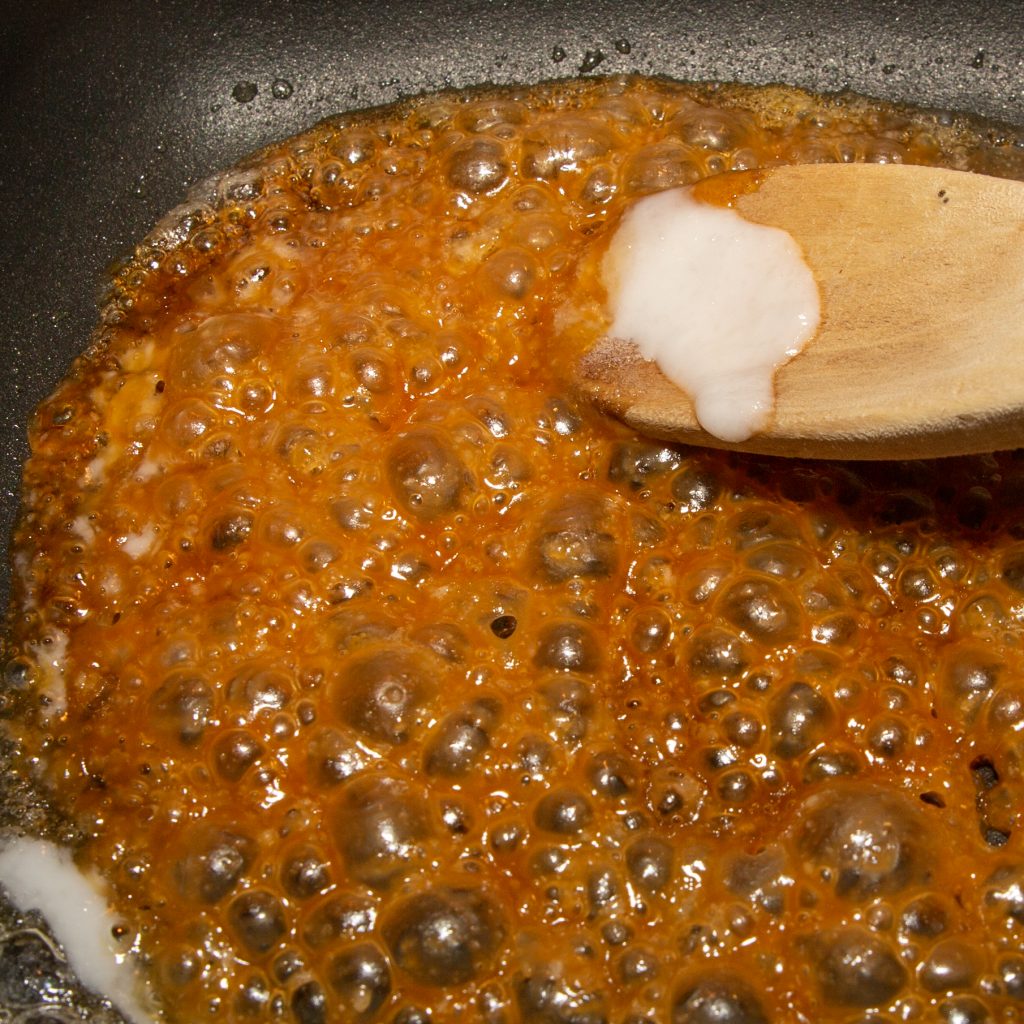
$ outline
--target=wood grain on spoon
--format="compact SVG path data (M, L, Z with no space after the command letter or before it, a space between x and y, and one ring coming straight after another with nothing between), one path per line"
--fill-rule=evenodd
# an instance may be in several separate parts
M820 287L822 314L820 330L802 352L776 372L774 410L767 427L742 443L728 445L699 428L689 397L640 355L632 343L612 338L602 340L579 362L579 384L593 400L641 431L664 439L787 456L871 459L936 457L1024 446L1024 183L926 166L862 165L802 165L719 176L696 185L695 198L730 205L747 220L787 230L798 243Z

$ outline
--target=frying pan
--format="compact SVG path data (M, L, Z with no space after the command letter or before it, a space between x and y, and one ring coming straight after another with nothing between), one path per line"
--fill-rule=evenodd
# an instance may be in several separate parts
M339 111L381 104L422 91L485 82L512 83L588 74L651 73L683 79L786 83L825 92L847 89L881 98L977 114L1024 126L1024 4L1016 0L982 4L957 1L729 0L693 4L634 0L473 0L409 3L398 0L352 0L336 3L198 3L187 0L37 0L8 6L0 33L0 218L0 380L0 540L6 549L14 517L28 415L88 341L107 268L126 255L162 213L183 200L189 185L260 147ZM5 563L0 570L0 603L6 607L10 581ZM1024 130L1008 130L1009 144L1024 146ZM4 1000L4 973L0 962L0 1011Z

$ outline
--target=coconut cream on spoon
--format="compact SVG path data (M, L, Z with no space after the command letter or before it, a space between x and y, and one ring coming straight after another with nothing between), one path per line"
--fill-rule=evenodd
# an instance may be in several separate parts
M655 361L665 376L692 397L698 421L707 432L727 442L741 442L766 426L773 407L773 373L802 349L814 334L821 320L818 286L795 241L786 231L749 222L730 208L700 202L689 189L665 191L639 200L623 217L602 263L612 319L609 335L633 342L645 358Z

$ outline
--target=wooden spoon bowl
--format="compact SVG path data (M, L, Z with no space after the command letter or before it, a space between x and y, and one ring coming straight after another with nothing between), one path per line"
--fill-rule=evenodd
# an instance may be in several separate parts
M819 331L802 352L775 374L775 408L767 427L744 442L729 445L699 427L691 400L626 340L604 338L579 362L578 383L592 400L644 433L674 441L778 455L854 459L921 458L999 450L1024 445L1024 183L964 172L917 166L861 165L802 165L719 176L695 187L695 198L729 204L745 219L787 230L798 243L819 285L823 315Z

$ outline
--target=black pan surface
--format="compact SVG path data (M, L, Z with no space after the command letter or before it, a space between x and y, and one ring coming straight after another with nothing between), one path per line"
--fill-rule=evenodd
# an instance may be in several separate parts
M485 82L512 83L586 74L655 73L684 79L782 82L822 91L849 89L878 97L976 113L1024 126L1024 4L1017 0L992 3L814 0L727 0L699 3L645 2L641 0L471 0L411 3L400 0L351 0L335 3L198 3L191 0L38 0L8 7L0 34L0 208L2 212L0 317L0 542L6 547L15 512L28 415L88 341L107 267L127 254L161 214L182 200L189 185L265 144L339 111L379 104L426 90ZM0 573L0 605L6 606L9 576L5 563Z

